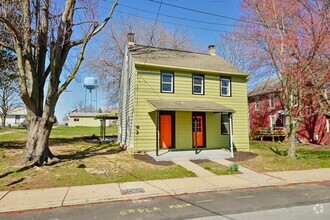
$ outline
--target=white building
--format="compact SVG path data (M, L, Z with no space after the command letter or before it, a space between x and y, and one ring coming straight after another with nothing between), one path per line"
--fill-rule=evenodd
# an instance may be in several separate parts
M21 107L12 111L7 115L6 120L5 122L6 126L17 126L22 125L23 121L26 119L27 113L27 112L25 107ZM0 120L0 127L2 123L1 117Z

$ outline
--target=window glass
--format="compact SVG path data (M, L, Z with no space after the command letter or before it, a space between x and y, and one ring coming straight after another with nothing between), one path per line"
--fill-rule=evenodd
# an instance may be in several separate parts
M224 113L222 113L221 116L221 134L229 134L230 129L229 122L229 115Z
M229 78L225 78L221 77L221 96L230 96L231 94L230 95L231 87L230 89L231 83L231 79Z
M203 83L204 85L204 76L198 75L193 75L193 94L203 94L204 92Z
M277 119L276 115L272 115L271 117L270 115L270 120L271 118L270 123L272 128L275 127L276 127L276 117Z
M269 96L270 100L270 108L273 109L275 108L275 101L274 94L270 94Z
M173 81L174 77L174 74L172 73L163 73L165 72L161 73L161 92L165 92L172 93L174 92L173 85L174 79Z
M259 104L259 97L255 97L255 109L258 110L259 110L260 105Z

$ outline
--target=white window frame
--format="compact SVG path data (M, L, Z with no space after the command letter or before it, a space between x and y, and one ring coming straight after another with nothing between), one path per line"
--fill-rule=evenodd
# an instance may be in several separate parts
M204 76L202 75L193 75L192 78L192 88L193 86L192 90L193 94L202 95L204 94ZM199 93L195 92L194 89L195 86L200 86L201 88L201 92ZM200 78L201 80L201 84L195 84L194 81L195 78Z
M272 128L276 127L276 125L277 115L270 115L270 127ZM273 121L274 118L274 123L272 123Z
M260 103L259 96L256 96L255 99L255 110L258 111L260 110Z
M220 77L220 95L223 96L227 96L227 97L231 96L231 78L227 77ZM223 86L222 81L223 80L227 80L229 81L228 86ZM227 89L228 93L226 94L223 93L222 90L223 87L227 87Z
M292 106L295 107L299 106L298 105L298 99L297 95L292 94L291 97Z
M269 101L270 109L275 109L275 95L273 94L269 94Z
M330 133L330 119L326 119L326 132L329 133Z
M168 72L161 72L161 92L164 93L174 93L174 73ZM164 90L163 84L168 84L166 85L170 84L171 86L171 90L169 91ZM163 76L170 76L171 78L171 82L164 82L163 80Z

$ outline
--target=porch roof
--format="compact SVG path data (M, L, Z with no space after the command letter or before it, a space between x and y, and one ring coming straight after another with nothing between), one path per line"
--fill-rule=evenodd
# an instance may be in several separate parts
M156 109L154 110L171 111L179 111L208 112L212 112L233 113L236 111L235 110L220 104L214 102L196 101L184 101L154 100L148 100L148 102Z

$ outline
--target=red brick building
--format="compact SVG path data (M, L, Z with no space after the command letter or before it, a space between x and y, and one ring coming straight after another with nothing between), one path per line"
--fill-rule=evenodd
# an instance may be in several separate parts
M276 78L271 78L259 84L248 94L249 112L249 118L250 132L255 134L262 130L267 130L271 131L275 129L280 129L284 127L284 115L283 106L278 96L280 92L280 81ZM297 139L301 142L307 142L319 144L329 144L330 134L329 122L330 118L330 113L326 114L320 114L309 117L303 120L297 132ZM328 83L324 92L328 99L330 98L330 83ZM292 104L296 105L298 104L294 103ZM314 111L311 108L310 111Z

